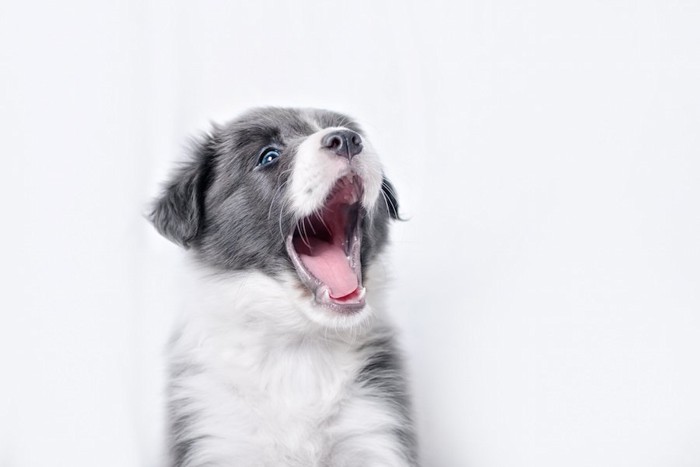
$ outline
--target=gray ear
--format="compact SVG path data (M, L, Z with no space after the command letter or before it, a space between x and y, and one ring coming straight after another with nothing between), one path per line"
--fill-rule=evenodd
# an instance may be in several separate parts
M383 177L381 191L382 189L382 196L386 202L386 206L388 210L389 214L391 218L397 220L401 220L399 213L399 205L397 196L396 191L392 183L385 177Z
M194 158L177 170L170 182L166 185L162 195L157 199L151 212L149 218L158 231L165 237L177 244L188 249L201 231L204 220L204 199L211 175L212 156L207 149L206 144L199 144L196 149Z

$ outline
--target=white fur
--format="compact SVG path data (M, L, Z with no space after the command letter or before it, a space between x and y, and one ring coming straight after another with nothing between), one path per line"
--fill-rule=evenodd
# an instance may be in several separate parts
M379 198L382 182L382 167L377 155L368 141L363 138L363 150L359 155L353 158L351 162L322 147L321 140L325 135L333 131L346 129L342 127L330 127L308 136L298 149L294 163L294 168L291 179L289 193L292 207L299 218L309 216L322 205L327 195L338 179L353 172L360 176L363 181L364 191L362 202L367 212L371 212Z
M173 378L170 399L198 414L189 424L190 436L202 437L187 466L335 466L406 466L396 441L390 434L400 423L388 403L371 396L356 380L357 373L365 363L367 356L360 346L371 337L388 332L380 308L379 297L371 297L362 317L350 326L331 327L318 324L307 318L317 312L310 295L291 274L280 281L256 272L214 275L199 269L186 313L171 347L172 363L188 368L197 368L198 372Z

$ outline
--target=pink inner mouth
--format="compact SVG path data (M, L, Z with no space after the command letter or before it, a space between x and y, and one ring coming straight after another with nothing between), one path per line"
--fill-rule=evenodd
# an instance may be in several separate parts
M320 211L302 220L295 231L292 240L293 249L306 273L327 288L329 297L336 303L345 303L357 300L360 295L361 284L360 280L357 230L360 189L357 182L350 176L339 180Z
M311 236L308 240L308 247L301 238L296 238L294 243L300 258L302 262L309 272L328 286L331 298L338 299L348 296L357 290L359 283L356 273L352 269L345 254L343 246L336 241L327 242Z

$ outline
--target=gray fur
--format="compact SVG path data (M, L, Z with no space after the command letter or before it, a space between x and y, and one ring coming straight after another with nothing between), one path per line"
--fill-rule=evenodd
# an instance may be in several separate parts
M368 357L364 366L357 377L357 382L367 388L379 398L383 399L393 407L396 416L403 421L402 427L394 433L397 439L402 446L408 464L413 466L418 465L416 438L413 427L411 404L402 360L396 347L393 335L388 331L384 331L363 345L360 350L368 352Z

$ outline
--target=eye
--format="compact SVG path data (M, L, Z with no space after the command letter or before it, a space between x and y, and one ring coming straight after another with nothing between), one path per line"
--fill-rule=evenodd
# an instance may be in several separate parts
M281 155L280 151L274 148L265 148L261 153L258 163L258 167L262 167L267 166L271 164L277 160Z

